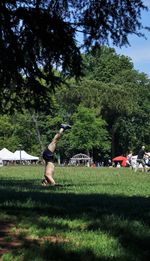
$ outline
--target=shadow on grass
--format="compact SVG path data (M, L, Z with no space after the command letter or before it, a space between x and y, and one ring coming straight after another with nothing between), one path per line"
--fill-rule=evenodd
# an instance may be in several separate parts
M25 241L23 246L25 255L23 260L36 260L36 256L43 258L43 260L78 260L115 261L150 261L150 255L149 247L150 243L150 233L146 233L146 228L149 228L150 220L150 198L133 196L131 197L127 197L119 195L116 196L104 194L79 194L64 192L62 191L62 187L55 188L49 187L44 188L38 185L34 181L10 180L12 181L2 180L0 184L1 186L1 193L0 200L1 210L8 214L10 216L16 216L16 222L27 218L30 226L34 222L38 229L42 229L47 226L44 221L39 220L39 216L44 215L55 218L56 217L71 219L80 219L82 218L88 222L87 231L94 231L98 232L100 230L118 239L125 252L127 252L129 257L120 257L119 259L115 257L106 258L101 256L97 258L91 250L87 249L79 252L77 251L70 251L63 243L55 244L48 242L41 247L37 242L32 243L29 251L29 249L27 241ZM66 231L70 229L66 225L56 224L51 224L51 226L55 226L56 231L59 230ZM14 191L17 189L26 189L26 191ZM14 249L14 256L18 254ZM140 223L142 227L138 227ZM68 187L72 186L69 183ZM65 183L63 187L67 186ZM131 226L129 225L131 221Z
M40 260L49 261L58 260L63 261L61 260L70 261L96 261L111 261L112 259L104 257L96 257L90 249L86 249L79 251L73 251L69 250L69 245L67 249L63 244L55 244L47 242L42 246L40 244L33 242L34 243L24 242L24 245L22 249L24 254L23 261L31 260L33 261ZM17 256L17 252L15 249L13 252L13 257ZM119 259L115 259L115 261L120 261Z

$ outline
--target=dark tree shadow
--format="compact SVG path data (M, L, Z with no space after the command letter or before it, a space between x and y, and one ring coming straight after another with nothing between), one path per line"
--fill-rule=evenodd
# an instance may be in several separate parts
M64 187L71 187L71 184L66 184L62 187L42 187L34 180L27 181L17 180L1 180L0 185L1 189L0 202L1 209L11 216L15 215L19 220L22 218L27 218L30 223L34 222L38 228L44 228L46 225L44 221L39 220L39 216L44 214L51 217L56 217L74 219L79 219L83 218L87 220L89 224L87 228L88 231L98 231L99 229L117 238L124 249L128 253L129 257L120 257L119 259L115 257L106 258L101 256L97 258L91 250L87 249L82 252L73 252L68 249L65 249L63 244L53 244L49 242L42 248L36 243L32 244L31 251L25 251L26 255L24 260L37 260L35 259L30 259L30 255L34 256L34 253L44 258L43 260L74 260L125 261L150 261L150 255L149 247L150 243L150 234L140 233L139 227L135 225L133 229L127 225L122 226L121 222L117 222L117 220L128 220L128 222L139 222L145 227L149 228L150 222L150 197L141 197L135 196L129 197L118 195L96 194L75 194L70 192L68 193L63 192ZM67 231L69 227L62 225L56 225L55 223L56 229ZM29 207L24 205L29 199L35 203ZM12 202L13 206L5 204L5 202ZM24 247L26 250L27 242L24 242ZM47 251L51 246L51 252ZM106 215L109 219L105 220ZM14 202L18 202L16 206ZM17 190L19 186L20 191ZM14 255L16 253L14 249Z

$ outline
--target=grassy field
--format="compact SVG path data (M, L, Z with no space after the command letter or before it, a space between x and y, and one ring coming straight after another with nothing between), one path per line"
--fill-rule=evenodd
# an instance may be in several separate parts
M150 260L150 196L150 172L145 173L139 172L135 173L127 168L79 168L68 167L56 168L55 180L63 185L60 187L41 187L41 181L43 174L43 166L19 166L17 167L0 167L0 254L1 252L0 260L9 261L46 261L63 260L72 261L76 260L81 261L148 261Z

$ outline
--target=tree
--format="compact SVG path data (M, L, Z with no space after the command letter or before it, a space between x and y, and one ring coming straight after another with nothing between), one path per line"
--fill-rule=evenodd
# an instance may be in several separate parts
M69 142L70 144L70 148L74 149L77 152L85 152L85 153L93 155L93 151L94 149L98 149L102 154L107 153L110 149L109 135L108 134L106 128L106 122L101 118L96 116L96 114L94 110L81 106L79 106L77 112L73 114L72 118L73 122L73 125L72 130L68 135Z
M97 0L93 1L85 0L29 0L0 0L0 80L1 86L0 99L2 102L1 107L1 111L10 111L15 108L19 109L32 107L37 110L49 111L50 103L50 92L63 81L64 77L71 76L79 77L82 73L82 62L79 44L76 39L77 34L80 32L84 34L83 47L89 48L94 45L108 43L110 38L114 44L120 46L128 44L128 35L133 33L143 37L142 31L143 27L140 20L141 16L141 11L146 8L141 0L135 0L131 1L125 0L117 0L113 1L109 0ZM56 74L54 68L59 68L59 74Z
M108 124L108 129L111 136L112 146L112 156L119 154L125 154L130 149L136 150L139 145L144 142L147 144L148 140L146 133L149 128L147 124L149 115L149 95L150 81L147 76L134 70L133 64L131 60L123 55L117 55L113 48L99 47L84 56L85 66L85 75L92 83L94 78L97 82L94 87L97 88L100 96L100 101L101 114ZM89 83L90 86L94 85Z
M68 87L62 86L64 87L56 90L56 99L60 98L60 109L64 112L68 110L72 114L76 111L79 105L95 110L97 115L103 118L107 123L107 129L111 138L112 156L120 154L126 154L129 149L131 149L136 152L141 143L149 144L148 131L149 133L149 121L148 119L150 111L149 105L150 101L149 95L150 81L146 75L138 72L134 69L132 61L129 58L122 55L117 55L114 49L105 47L100 47L84 55L84 60L85 76L81 81L77 83L74 81L69 82Z
M12 151L15 147L16 149L16 147L19 142L18 143L18 138L16 137L14 133L15 131L15 125L11 124L10 117L6 115L4 115L0 117L0 149L4 148L5 147L11 150L12 148Z
M42 151L42 145L45 145L46 142L45 133L41 133L41 128L42 130L44 124L44 120L40 121L40 117L39 115L37 120L37 115L32 115L32 116L26 111L25 110L23 114L17 113L15 114L10 116L6 115L1 115L0 118L0 148L6 147L7 148L13 151L19 149L21 143L22 150L23 149L27 151L27 152L40 155ZM36 120L38 121L38 126L37 124Z
M129 84L132 80L133 83L133 64L130 58L126 56L122 55L117 55L117 54L114 48L109 48L105 46L98 46L98 47L84 55L85 69L85 74L88 79L100 81L104 83L108 83L121 84L125 82ZM132 79L131 76L131 70L132 72Z

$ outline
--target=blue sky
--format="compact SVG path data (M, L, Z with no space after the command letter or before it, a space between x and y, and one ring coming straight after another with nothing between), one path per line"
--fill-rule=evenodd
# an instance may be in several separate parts
M150 77L150 31L146 30L140 31L145 34L146 39L143 37L139 37L135 35L129 35L128 38L130 45L130 46L119 48L115 46L110 45L110 47L113 47L116 51L117 55L118 54L124 55L129 57L133 63L134 67L137 71L142 72L148 75L149 79ZM142 25L145 27L145 26L150 27L150 0L143 0L143 3L148 7L148 11L142 11L141 18ZM81 35L79 32L78 37L78 41L81 43L83 39L82 33Z
M122 54L126 56L130 57L134 65L134 68L140 72L143 72L147 74L150 79L150 31L142 31L144 32L147 39L146 41L144 38L140 38L136 36L129 36L129 41L131 46L121 48L117 48L113 47L116 49L117 54ZM149 11L147 13L146 11L142 12L142 22L143 26L149 26L150 28L150 0L143 0L144 4L149 8Z

